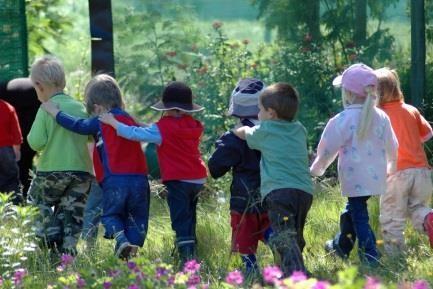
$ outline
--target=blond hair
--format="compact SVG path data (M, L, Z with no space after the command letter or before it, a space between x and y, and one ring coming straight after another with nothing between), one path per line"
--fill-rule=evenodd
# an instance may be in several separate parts
M364 88L367 93L367 95L363 104L362 110L357 129L357 136L359 140L363 140L366 136L371 126L372 117L374 108L376 104L376 100L375 90L374 86L368 86ZM347 105L353 104L353 101L357 98L362 98L354 93L343 88L342 89L342 94L343 104L346 108Z
M94 109L94 104L100 105L109 110L113 108L123 108L123 101L120 89L115 79L107 74L100 74L92 78L86 86L85 91L85 98L86 106L88 113L92 113Z
M388 68L389 67L385 67L374 71L378 79L378 89L379 103L380 105L391 101L400 100L404 99L404 97L400 87L400 83L398 75L396 71Z
M60 60L55 57L50 55L47 55L42 57L35 60L31 67L30 77L33 83L38 83L63 90L66 86L65 75L63 65Z

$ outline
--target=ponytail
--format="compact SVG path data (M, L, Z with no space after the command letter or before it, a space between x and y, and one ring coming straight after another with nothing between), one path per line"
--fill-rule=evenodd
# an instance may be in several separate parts
M374 89L373 86L367 86L366 88L367 96L362 109L361 115L358 126L357 132L357 136L359 140L363 140L366 136L369 130L371 125L371 121L375 104L375 99L376 97L374 93Z

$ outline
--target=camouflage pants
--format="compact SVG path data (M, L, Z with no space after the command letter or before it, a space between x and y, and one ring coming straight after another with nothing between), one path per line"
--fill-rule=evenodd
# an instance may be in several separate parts
M40 237L45 245L52 249L56 249L61 252L75 253L78 240L81 232L83 221L83 213L91 183L93 177L89 174L84 172L38 172L32 181L29 191L29 197L30 203L39 208L39 216L37 219L37 236Z

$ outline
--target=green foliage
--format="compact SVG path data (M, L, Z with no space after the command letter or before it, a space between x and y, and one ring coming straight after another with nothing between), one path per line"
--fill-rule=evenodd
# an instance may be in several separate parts
M64 33L72 26L72 20L58 8L64 3L65 0L26 0L26 9L28 33L29 53L29 59L45 54L54 54L44 43L46 39L55 39L59 42L66 41L63 37Z

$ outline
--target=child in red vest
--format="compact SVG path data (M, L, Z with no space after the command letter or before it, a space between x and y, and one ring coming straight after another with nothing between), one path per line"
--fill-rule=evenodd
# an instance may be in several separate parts
M118 135L131 140L153 143L158 144L157 151L158 159L161 172L161 178L168 191L167 201L169 206L172 227L176 234L176 243L182 264L188 260L194 258L195 254L196 235L195 231L196 223L196 208L199 192L206 180L207 174L206 167L199 150L200 139L203 132L203 125L189 114L199 111L204 108L192 103L192 90L182 82L171 82L163 91L162 100L151 107L164 113L160 120L148 127L136 127L123 124L116 120L112 114L105 114L100 116L100 120L116 129Z
M13 192L12 200L16 204L22 203L22 195L19 178L19 169L17 163L20 159L20 147L23 140L19 124L17 115L13 106L2 100L0 100L0 192L6 193Z

